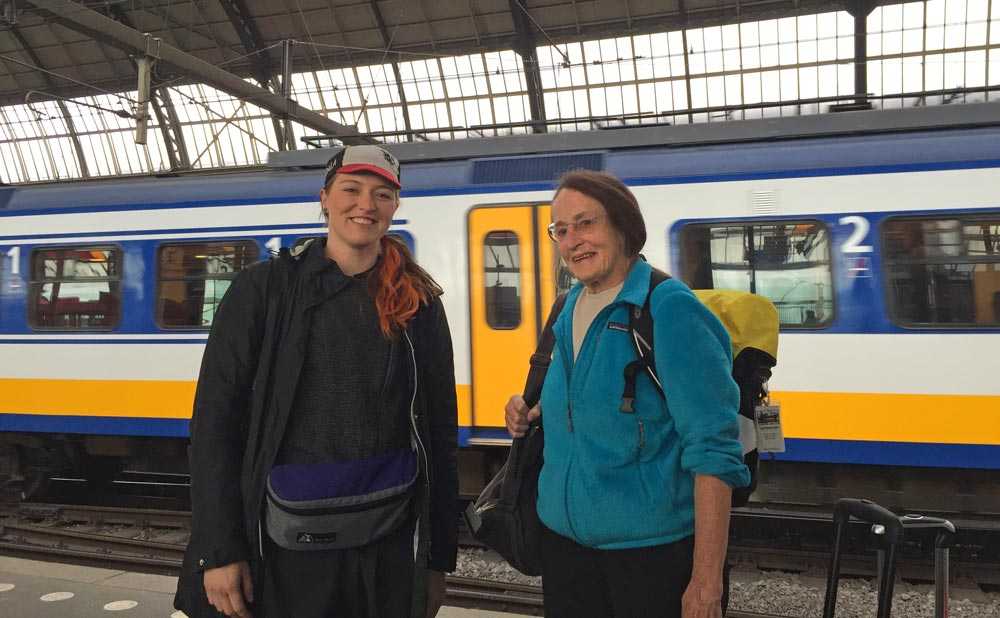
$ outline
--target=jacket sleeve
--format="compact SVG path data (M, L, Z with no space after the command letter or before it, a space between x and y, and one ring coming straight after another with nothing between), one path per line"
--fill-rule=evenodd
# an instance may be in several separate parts
M203 356L195 397L191 428L190 462L192 515L192 531L191 544L200 569L212 568L248 559L250 551L246 540L240 484L241 465L246 439L250 397L263 330L266 310L265 286L259 273L250 269L239 274L226 292L216 313Z
M728 333L715 316L689 291L670 282L655 289L651 305L654 318L654 344L657 372L663 384L668 407L681 441L681 467L689 473L716 476L732 487L743 487L749 483L749 471L743 463L737 416L739 405L739 389L732 377L732 353Z
M443 572L455 571L457 557L458 495L457 454L457 408L452 340L444 309L440 299L435 299L432 304L431 327L432 338L428 343L429 356L425 362L426 399L431 455L431 502L430 506L431 540L429 568Z

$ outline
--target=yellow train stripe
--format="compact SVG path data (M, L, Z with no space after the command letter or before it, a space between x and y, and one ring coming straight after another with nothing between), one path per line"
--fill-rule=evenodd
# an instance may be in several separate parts
M0 411L23 414L159 418L190 418L195 389L195 381L100 380L0 379Z
M470 385L464 384L457 384L456 388L458 415L458 426L463 427L468 427L472 425L472 395Z
M156 418L190 419L196 383L192 381L92 380L20 379L0 379L0 413L51 415ZM471 392L468 384L456 387L460 425L467 426L471 425Z
M789 438L1000 445L1000 396L956 395L927 395L774 391L771 399L781 404L785 436ZM194 381L0 379L0 413L182 419L189 418L195 390ZM456 387L458 404L458 425L468 427L472 425L470 386L462 383Z
M818 439L963 444L983 444L1000 445L1000 396L958 395L931 395L807 392L782 392L774 391L770 399L781 404L784 437Z

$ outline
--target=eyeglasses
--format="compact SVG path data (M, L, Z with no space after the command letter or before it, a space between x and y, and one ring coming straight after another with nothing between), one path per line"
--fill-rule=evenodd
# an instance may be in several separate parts
M605 216L595 214L567 224L559 223L551 223L547 229L550 239L554 242L558 243L565 239L566 236L571 228L578 234L586 234L593 231L598 224Z

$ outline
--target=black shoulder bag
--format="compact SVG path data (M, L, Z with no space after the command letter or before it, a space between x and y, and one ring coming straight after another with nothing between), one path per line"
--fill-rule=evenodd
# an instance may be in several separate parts
M540 553L542 525L536 511L539 475L543 461L544 435L540 419L531 424L525 436L513 440L506 462L474 502L463 512L469 528L475 538L500 554L512 566L524 575L541 575L541 557ZM552 307L535 353L530 358L530 367L523 393L524 400L529 409L537 404L551 359L555 338L552 329L565 301L564 293L558 297Z

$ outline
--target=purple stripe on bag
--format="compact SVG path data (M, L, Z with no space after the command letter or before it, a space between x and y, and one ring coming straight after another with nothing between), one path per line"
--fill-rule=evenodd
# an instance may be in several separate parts
M290 464L275 466L270 473L270 484L275 494L283 500L302 501L362 495L408 484L414 478L416 467L416 454L408 449L362 460L342 461L318 464Z

